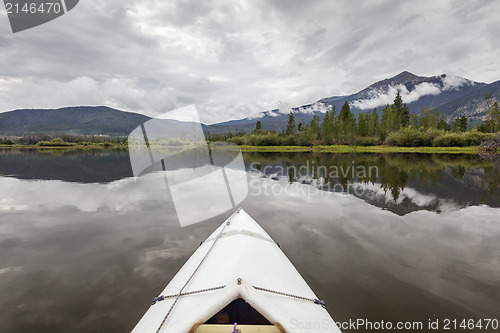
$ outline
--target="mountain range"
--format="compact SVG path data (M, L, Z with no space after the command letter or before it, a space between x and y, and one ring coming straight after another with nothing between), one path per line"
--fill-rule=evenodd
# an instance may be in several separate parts
M325 110L335 107L337 115L345 102L349 104L352 112L357 115L361 112L370 111L377 107L379 114L386 104L391 104L399 90L403 99L408 106L411 112L420 113L423 106L427 105L431 109L439 108L439 112L444 115L447 120L451 121L457 117L465 115L471 120L484 120L486 103L485 95L487 91L493 99L500 101L500 80L489 84L478 82L455 76L444 74L430 77L418 76L405 71L391 78L379 81L354 94L343 96L335 96L324 98L316 102L298 107L292 109L297 123L303 120L307 123L316 115L323 117ZM256 121L260 119L263 129L270 130L282 129L286 127L289 111L281 112L276 108L275 110L263 112L258 116L211 125L211 131L218 132L229 130L250 131L254 129Z
M387 103L391 105L398 90L411 111L419 114L424 104L433 109L437 108L450 121L459 116L466 115L469 119L478 121L484 119L484 111L486 104L485 93L489 93L493 99L500 101L500 80L488 84L446 74L428 77L418 76L405 71L393 77L379 81L356 93L349 95L327 97L309 104L290 109L295 115L296 122L304 121L308 122L316 115L323 117L325 110L335 107L338 113L343 104L347 102L355 114L376 109L381 110ZM94 107L80 106L57 109L25 109L0 113L0 135L18 135L38 133L57 134L63 133L82 134L101 134L115 136L126 136L135 128L151 118L140 114L122 111L103 106ZM213 133L238 130L247 132L254 130L256 121L260 119L263 129L272 130L279 130L285 127L290 110L283 111L275 109L242 119L229 121L210 125L203 125L205 131Z

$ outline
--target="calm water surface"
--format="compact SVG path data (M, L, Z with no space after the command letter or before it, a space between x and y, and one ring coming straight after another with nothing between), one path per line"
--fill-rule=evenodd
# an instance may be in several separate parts
M374 321L420 321L426 324L428 320L500 318L500 160L469 155L367 154L249 154L243 154L248 170L250 194L241 205L277 242L318 296L326 301L328 310L334 319L340 322L362 318ZM152 298L160 292L199 245L230 213L184 228L179 226L170 196L158 174L149 174L134 181L127 152L48 152L5 150L0 152L0 332L129 332L148 308ZM358 170L376 166L374 174L359 174ZM472 329L461 332L494 332L499 330Z

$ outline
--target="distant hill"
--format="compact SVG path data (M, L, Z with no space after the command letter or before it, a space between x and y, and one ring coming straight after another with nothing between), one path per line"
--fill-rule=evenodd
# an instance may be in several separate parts
M92 107L86 106L80 107L69 107L57 109L24 109L0 113L0 135L17 135L43 133L48 134L76 134L97 135L126 136L135 128L151 118L140 114L122 111L103 106Z

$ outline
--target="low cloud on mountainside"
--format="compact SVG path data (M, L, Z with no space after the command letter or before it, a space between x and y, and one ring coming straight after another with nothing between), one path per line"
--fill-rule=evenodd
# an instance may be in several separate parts
M439 95L441 92L458 88L466 84L473 84L471 81L457 76L447 75L441 79L442 83L442 88L440 85L435 83L425 82L416 85L414 89L410 91L403 85L391 85L384 89L375 89L370 92L370 98L356 100L350 103L351 106L362 110L368 109L372 109L389 104L393 103L394 99L399 91L405 103L411 103L419 100L422 96L431 95Z

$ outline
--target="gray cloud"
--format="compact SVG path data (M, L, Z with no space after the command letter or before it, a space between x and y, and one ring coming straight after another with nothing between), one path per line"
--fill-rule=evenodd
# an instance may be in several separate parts
M500 78L500 50L497 46L498 36L493 30L498 26L494 13L500 10L499 2L435 2L427 0L418 3L384 0L354 5L347 1L264 1L218 2L141 0L126 4L117 0L103 1L87 0L63 17L42 26L12 35L3 7L0 16L0 60L3 65L0 75L0 111L30 107L58 107L72 105L105 105L155 116L171 109L194 103L200 106L202 121L212 122L241 117L285 105L298 106L329 96L355 92L380 79L408 70L420 75L437 75L449 68L457 75L479 81L490 82Z
M473 85L474 83L464 78L448 74L441 79L442 83L442 86L436 83L423 82L417 85L410 91L403 85L390 85L387 87L380 89L372 89L369 93L370 98L355 100L350 105L362 110L371 109L393 103L394 99L399 91L403 100L407 103L415 102L423 96L430 95L439 95L443 91L456 89L464 85Z

